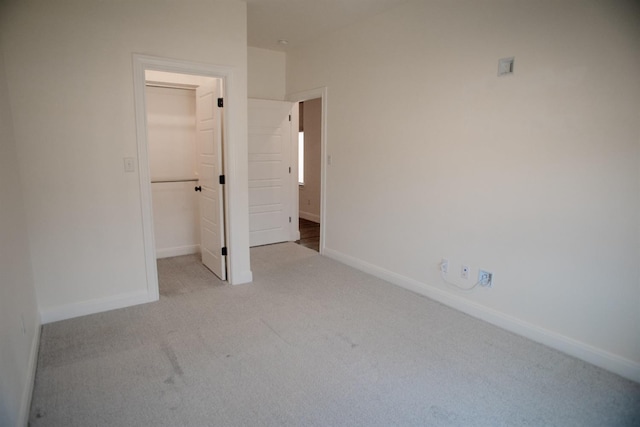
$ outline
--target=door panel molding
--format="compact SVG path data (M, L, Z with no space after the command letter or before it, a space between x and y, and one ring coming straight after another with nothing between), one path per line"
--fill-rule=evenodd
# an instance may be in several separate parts
M256 246L295 240L293 222L294 216L292 187L297 183L294 179L295 175L294 160L292 154L294 142L294 132L292 114L294 102L255 99L248 99L248 125L249 147L248 151L249 171L249 207L250 229L250 246Z
M218 105L218 100L221 96L220 80L209 79L196 88L196 130L197 152L197 168L199 179L199 183L202 187L199 197L200 209L201 258L203 264L222 280L226 280L226 259L222 253L222 249L225 245L224 212L224 202L223 197L224 187L219 181L218 177L223 175L221 114L222 110Z

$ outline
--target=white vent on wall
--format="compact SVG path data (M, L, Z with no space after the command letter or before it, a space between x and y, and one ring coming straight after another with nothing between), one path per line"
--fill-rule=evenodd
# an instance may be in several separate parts
M502 76L510 74L512 74L514 70L514 57L509 57L511 58L504 58L499 60L498 72L498 76Z

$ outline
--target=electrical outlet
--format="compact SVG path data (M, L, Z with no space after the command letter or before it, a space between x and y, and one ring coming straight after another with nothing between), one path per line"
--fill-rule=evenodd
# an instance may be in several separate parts
M440 263L440 270L442 274L447 274L448 272L448 260L444 258L443 257Z
M460 277L464 279L468 279L469 277L470 267L466 265L463 265L461 266Z
M129 173L135 171L135 158L131 157L125 157L124 159L123 157L124 165L124 171Z
M492 288L493 284L492 282L493 276L492 278L492 273L484 270L479 270L478 277L478 281L480 285L480 286Z

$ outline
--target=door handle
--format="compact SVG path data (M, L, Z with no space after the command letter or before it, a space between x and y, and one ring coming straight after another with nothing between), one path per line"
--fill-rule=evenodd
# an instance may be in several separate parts
M201 192L202 190L201 186L196 186L195 189L196 192Z

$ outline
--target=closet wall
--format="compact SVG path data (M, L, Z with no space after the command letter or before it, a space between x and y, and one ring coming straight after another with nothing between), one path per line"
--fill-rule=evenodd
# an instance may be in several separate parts
M152 191L155 240L157 257L161 258L195 253L199 252L200 237L199 232L199 215L197 194L194 189L198 182L166 182L170 181L196 179L196 137L195 90L146 86L148 144Z

